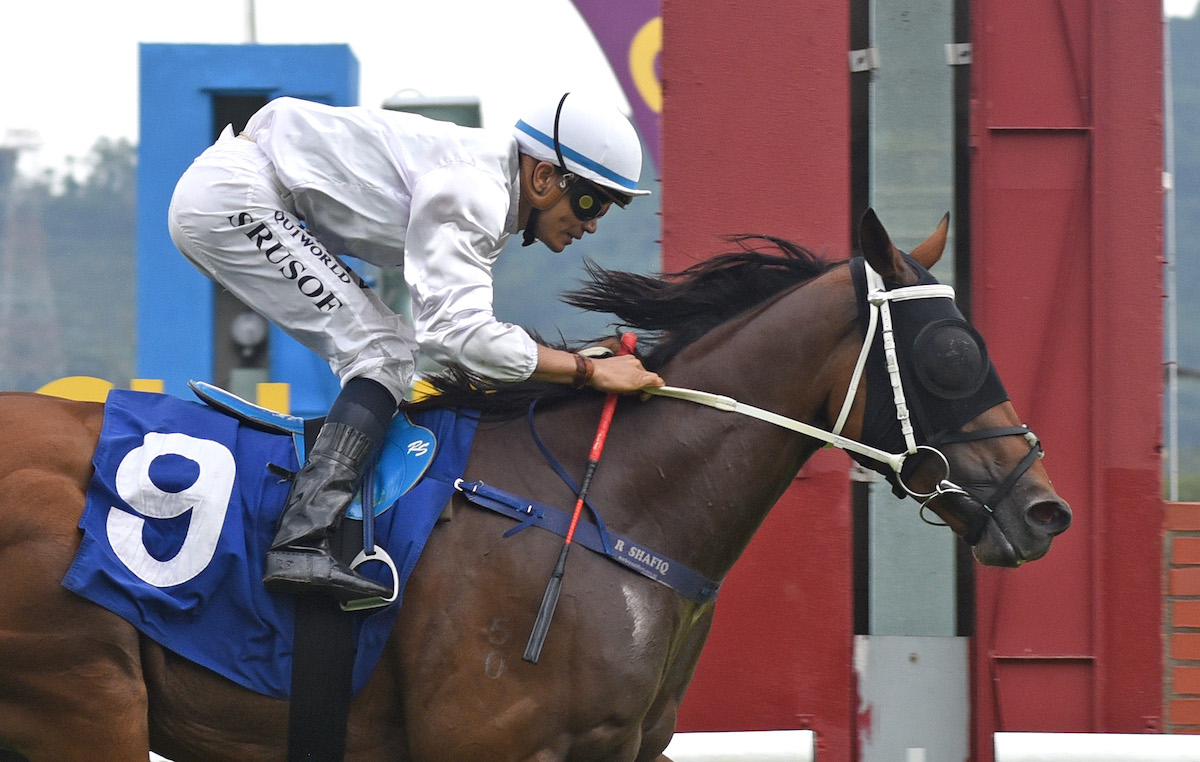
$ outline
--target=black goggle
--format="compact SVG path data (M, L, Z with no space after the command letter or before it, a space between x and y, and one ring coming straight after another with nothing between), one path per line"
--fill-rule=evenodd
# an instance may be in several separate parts
M566 191L573 214L583 223L597 218L605 213L614 199L593 184L573 174L568 173L563 176L563 181L566 185Z

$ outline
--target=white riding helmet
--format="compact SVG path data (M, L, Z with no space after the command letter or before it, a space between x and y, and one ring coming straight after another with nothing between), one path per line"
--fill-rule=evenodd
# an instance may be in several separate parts
M514 126L513 133L519 144L521 152L537 159L553 163L565 172L574 173L611 192L622 207L635 196L649 195L651 191L637 188L642 164L641 143L636 131L627 118L610 105L593 100L582 94L567 93L559 98L532 108Z

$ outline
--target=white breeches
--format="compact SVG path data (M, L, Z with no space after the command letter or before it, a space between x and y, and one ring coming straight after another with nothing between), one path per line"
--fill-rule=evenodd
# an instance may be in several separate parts
M252 141L233 137L229 130L194 162L178 182L168 212L170 234L176 246L200 270L231 292L234 296L326 360L342 382L362 375L383 384L398 401L406 396L412 381L417 351L413 328L399 315L387 307L361 279L308 232L294 214L286 190L279 185L271 163Z

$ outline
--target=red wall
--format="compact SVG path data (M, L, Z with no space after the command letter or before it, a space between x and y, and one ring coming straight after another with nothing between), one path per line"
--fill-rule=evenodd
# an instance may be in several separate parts
M663 266L670 271L726 250L719 236L745 232L777 234L840 257L849 253L849 146L848 6L843 2L749 0L720 7L688 0L663 0ZM847 760L852 754L852 582L848 460L839 452L821 452L805 467L795 487L778 504L723 587L713 631L680 717L680 730L816 728L824 760Z
M971 203L972 310L1021 415L1043 439L1054 484L1075 509L1075 525L1047 558L1018 570L977 569L977 624L972 656L973 760L990 761L994 730L1150 732L1161 727L1161 470L1162 32L1159 4L1129 0L980 0L972 4ZM688 0L663 0L663 266L670 271L722 251L721 234L769 231L841 257L849 249L849 10L846 2L751 0L720 6ZM854 758L849 488L844 455L822 451L778 505L729 579L718 604L716 625L681 716L680 730L814 727L823 761Z
M1143 732L1161 729L1162 669L1160 613L1162 344L1162 11L1156 3L1046 0L993 0L973 5L972 165L973 313L1019 410L1047 445L1046 466L1075 513L1075 523L1046 559L1016 571L980 570L977 576L977 636L974 643L975 760L990 760L992 731L1074 731Z

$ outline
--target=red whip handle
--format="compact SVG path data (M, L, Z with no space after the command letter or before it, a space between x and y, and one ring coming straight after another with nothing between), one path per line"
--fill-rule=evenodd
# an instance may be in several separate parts
M570 524L555 567L549 580L523 656L523 660L537 664L560 596L566 560L591 480L601 454L614 413L617 397L616 393L609 393L606 399L598 429L595 437ZM636 342L636 334L627 333L621 336L621 344L618 354L629 354L633 352Z
M589 460L599 460L615 410L618 395L611 393L607 396L602 412L596 436L589 455ZM617 353L618 356L632 354L636 345L637 337L635 333L629 332L621 336L619 349Z
M606 442L618 399L618 394L608 393L602 411L597 431L590 450L587 467L566 537L566 544L571 543L585 500L587 489ZM635 333L629 332L621 336L618 355L632 354L636 346L637 337Z

